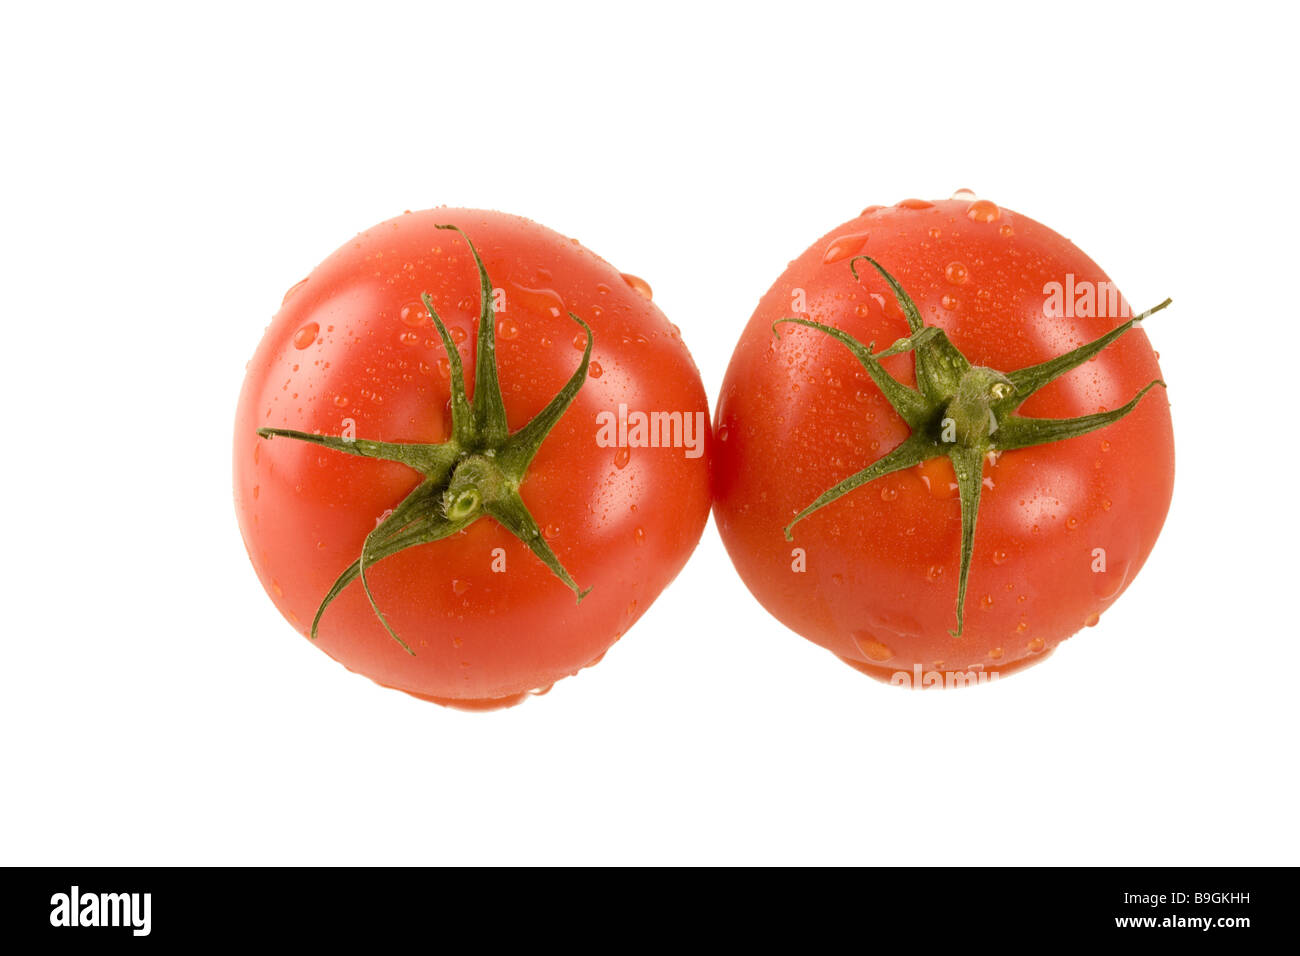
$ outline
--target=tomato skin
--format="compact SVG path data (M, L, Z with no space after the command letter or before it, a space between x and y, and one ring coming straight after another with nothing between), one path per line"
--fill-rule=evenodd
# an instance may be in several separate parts
M594 329L593 364L577 398L542 444L519 492L562 564L589 593L579 606L572 592L508 531L486 516L448 539L411 548L372 565L367 575L379 607L416 655L411 657L383 630L357 581L347 587L321 618L317 642L332 658L384 685L445 703L477 707L512 703L594 662L632 625L683 566L699 539L710 507L708 405L698 372L674 325L616 269L572 240L525 219L496 212L444 208L401 215L356 236L289 291L248 368L237 414L234 448L235 499L242 534L256 572L281 613L304 635L334 579L358 557L364 536L419 483L417 473L398 463L354 457L293 440L257 438L259 426L340 435L351 420L356 437L401 442L442 442L450 436L448 364L433 323L420 313L420 295L426 292L459 345L472 395L480 285L465 242L436 224L455 223L474 241L495 288L504 291L506 309L497 315L497 362L510 429L517 430L546 405L578 366L583 351L571 310ZM703 454L692 459L676 448L599 448L596 415L622 402L633 408L704 413Z
M1003 453L985 470L962 637L953 638L961 516L951 465L943 458L862 485L799 523L788 543L781 531L798 512L831 486L895 448L909 431L845 346L819 331L785 324L774 337L772 322L793 315L800 289L807 318L840 328L879 351L908 333L907 323L885 282L863 262L855 281L848 260L861 252L881 261L915 300L926 323L942 328L972 363L1009 371L1044 361L1101 336L1123 321L1118 317L1043 316L1048 282L1110 282L1100 267L1060 235L1028 218L983 202L952 200L872 209L824 236L793 262L764 296L742 335L722 385L715 421L715 519L732 561L754 596L784 624L874 677L908 684L897 676L975 671L1005 674L1040 660L1063 640L1097 619L1125 589L1147 559L1163 523L1173 491L1173 438L1166 391L1153 389L1130 415L1099 431L1061 442ZM1019 411L1025 417L1066 418L1116 408L1161 374L1145 332L1135 328L1093 359L1031 396ZM910 355L885 359L884 366L904 384L916 384ZM794 548L804 549L806 571L792 571ZM1104 549L1105 571L1098 573L1096 549Z

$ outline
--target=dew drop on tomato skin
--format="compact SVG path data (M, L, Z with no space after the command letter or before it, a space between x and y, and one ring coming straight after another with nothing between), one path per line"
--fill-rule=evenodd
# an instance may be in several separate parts
M976 200L969 205L966 210L966 216L973 221L981 223L990 223L995 221L1001 216L1001 211L996 204L988 200Z
M978 198L975 192L966 188L960 188L951 195L950 199L962 201L973 201Z
M428 324L430 315L422 302L412 302L400 308L399 317L402 323L410 327L415 328Z
M950 460L945 457L938 457L921 463L915 467L916 473L931 496L940 499L956 498L959 494L956 478Z
M626 273L620 273L621 277L628 286L648 300L652 300L653 294L651 287L645 280L637 276Z
M603 367L597 362L593 361L589 363L588 369L588 373L591 378L600 378L603 374Z
M630 460L630 449L627 447L621 447L616 450L614 458L614 464L616 468L621 470L626 467Z
M852 634L853 641L861 653L870 661L881 663L891 660L895 655L893 649L888 645L880 641L871 633L864 631L857 631Z
M956 285L964 284L969 279L969 271L964 263L957 261L952 261L945 268L945 279L950 283Z
M934 203L920 199L910 198L903 200L896 204L900 208L914 210L920 210L934 208Z
M284 294L281 305L283 305L308 282L308 278L304 278L289 288Z
M1094 570L1092 574L1093 588L1093 594L1101 601L1109 602L1118 596L1128 581L1132 566L1129 561L1109 555L1106 561L1105 570ZM1095 557L1093 561L1095 566Z
M851 257L862 251L868 238L868 233L858 233L838 237L831 242L823 255L823 264L830 264L842 261Z
M309 322L298 329L295 333L292 340L294 347L300 350L304 350L311 346L316 340L319 330L319 324L315 322Z

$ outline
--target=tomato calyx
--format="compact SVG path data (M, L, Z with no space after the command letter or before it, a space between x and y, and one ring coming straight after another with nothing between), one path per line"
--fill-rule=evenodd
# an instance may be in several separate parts
M849 349L911 431L909 437L887 454L826 490L793 518L784 530L785 540L793 540L794 525L851 491L878 478L944 456L951 461L957 481L962 530L955 628L949 632L955 639L963 633L965 601L983 480L983 461L991 453L1063 441L1103 428L1131 413L1148 390L1166 384L1157 378L1142 388L1129 402L1113 410L1066 419L1041 419L1018 416L1015 410L1037 391L1094 356L1145 319L1172 304L1169 298L1093 341L1047 361L1007 373L971 364L938 327L925 325L918 307L896 279L874 258L859 254L848 262L855 279L859 279L857 261L866 259L888 283L909 325L910 333L880 352L874 352L874 342L864 345L844 331L809 319L790 317L773 322L774 335L782 324L802 325L830 335ZM882 367L881 359L908 352L914 355L917 386L913 388L897 380Z
M421 298L438 331L448 359L451 397L452 437L444 443L387 442L316 434L277 428L258 428L258 435L265 439L283 437L310 443L352 455L398 462L420 473L424 479L364 539L358 559L340 574L318 607L309 634L315 640L324 611L348 585L359 577L371 607L389 635L409 654L415 654L387 622L370 589L366 570L378 562L407 548L434 542L458 533L486 514L526 545L580 601L591 589L581 589L553 552L519 494L519 488L543 441L575 398L587 376L593 344L592 329L572 311L567 314L587 333L581 362L563 387L530 422L510 434L498 377L492 286L479 254L467 235L454 224L436 227L457 232L467 244L479 272L481 302L472 400L468 397L460 353L426 292Z

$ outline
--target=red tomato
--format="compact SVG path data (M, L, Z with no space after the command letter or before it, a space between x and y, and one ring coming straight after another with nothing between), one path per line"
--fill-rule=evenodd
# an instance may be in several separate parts
M681 569L700 537L708 513L710 432L702 380L678 332L651 301L648 285L617 270L577 243L527 220L495 212L445 208L398 216L355 237L289 290L250 364L238 408L234 447L235 498L241 530L256 572L281 613L304 635L320 610L317 643L351 670L416 696L465 707L507 706L600 659ZM622 405L630 411L679 413L678 447L646 447L600 428ZM442 335L464 364L466 404L459 414L451 406L456 369ZM555 412L559 419L532 435L529 454L516 454L524 425ZM363 542L369 550L366 572L373 608L360 581L339 577L361 557ZM479 322L484 293L473 249L482 259L495 322ZM500 383L495 426L488 372L494 364ZM331 602L325 599L337 580L345 585Z
M1171 418L1155 355L1143 330L1131 328L1049 384L1017 372L1072 351L1124 325L1128 310L1104 272L1069 241L1031 219L973 197L872 208L822 238L790 265L760 302L733 355L716 411L715 517L730 556L752 593L783 623L872 676L903 685L961 684L1041 661L1059 642L1098 619L1134 579L1154 545L1169 506L1174 473ZM888 399L867 366L873 362L916 395L915 345L951 356L930 366L931 401L919 401L909 424ZM828 490L886 457L859 485L795 519ZM960 601L964 511L974 516L966 593ZM893 356L860 362L849 342L884 349L905 338ZM927 330L918 335L899 304L909 293ZM1059 428L1024 419L1072 419L1108 411L1112 414ZM902 286L899 293L860 255L870 257ZM1119 412L1153 383L1126 415Z

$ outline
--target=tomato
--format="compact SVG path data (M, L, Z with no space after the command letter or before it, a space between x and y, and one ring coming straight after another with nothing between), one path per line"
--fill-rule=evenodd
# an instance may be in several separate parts
M282 615L320 647L351 670L418 697L469 708L508 706L599 660L678 573L698 541L708 514L711 431L701 378L675 326L651 303L649 285L616 269L577 243L530 221L497 212L445 208L401 215L358 235L290 289L249 365L238 408L234 444L235 497L240 527L256 573ZM617 421L655 413L674 416L657 448Z
M1174 470L1171 420L1156 355L1105 272L1070 242L1032 219L960 193L951 200L872 207L819 240L794 262L764 296L739 341L723 384L716 413L715 518L731 559L750 590L783 623L871 676L901 685L941 686L983 681L1042 660L1065 638L1097 620L1130 584L1152 550L1170 503Z

